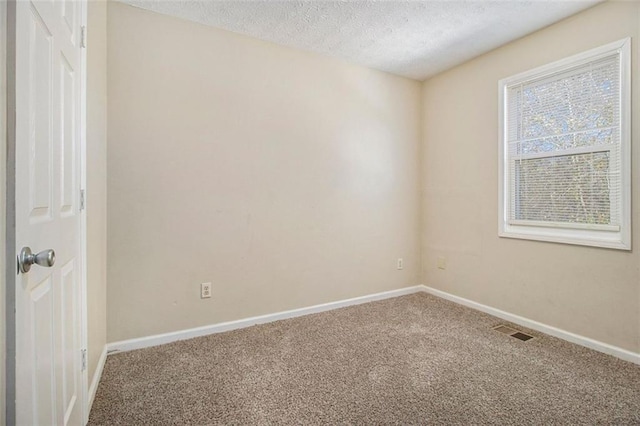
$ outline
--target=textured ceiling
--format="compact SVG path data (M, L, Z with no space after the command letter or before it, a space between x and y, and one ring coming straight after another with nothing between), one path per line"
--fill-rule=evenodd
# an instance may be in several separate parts
M137 0L121 0L125 3L164 14L171 15L283 45L334 56L350 62L415 79L422 80L522 36L530 33L596 4L600 0L539 0L465 1L459 0L417 1L294 1Z

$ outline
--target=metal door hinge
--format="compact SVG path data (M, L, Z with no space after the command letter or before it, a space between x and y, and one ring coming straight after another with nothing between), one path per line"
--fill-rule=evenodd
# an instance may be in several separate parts
M81 371L85 371L87 367L87 349L82 349L81 352Z
M80 31L80 44L81 48L86 48L86 26L81 26Z
M85 208L86 203L85 198L85 191L86 190L82 189L80 191L80 211L84 210Z

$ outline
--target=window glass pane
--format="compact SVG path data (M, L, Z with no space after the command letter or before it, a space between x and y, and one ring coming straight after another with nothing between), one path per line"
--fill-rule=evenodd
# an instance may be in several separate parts
M555 76L547 81L528 84L523 87L519 120L521 124L520 139L526 139L565 134L615 126L618 118L618 68L615 58L601 63L584 66Z
M514 199L512 217L518 220L592 224L612 224L610 194L611 189L609 168L610 162L610 151L593 153L515 160L513 185Z

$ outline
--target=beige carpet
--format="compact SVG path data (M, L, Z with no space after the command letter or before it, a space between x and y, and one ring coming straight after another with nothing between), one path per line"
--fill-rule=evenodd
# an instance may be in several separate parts
M494 317L424 294L415 294L136 351L109 356L90 417L90 425L191 424L435 424L640 424L640 366L530 331L536 337L526 343L491 329L504 322Z

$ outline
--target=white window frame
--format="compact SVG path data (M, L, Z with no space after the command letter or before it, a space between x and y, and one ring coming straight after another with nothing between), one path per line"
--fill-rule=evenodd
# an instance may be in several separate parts
M626 38L528 71L498 81L499 83L499 236L503 237L609 248L625 250L631 250L631 38ZM553 75L569 68L589 63L610 55L617 52L620 59L620 123L621 189L621 219L620 226L594 226L573 224L569 227L564 227L560 224L529 221L509 221L509 213L511 201L508 150L508 122L507 118L508 106L508 88L525 82Z

